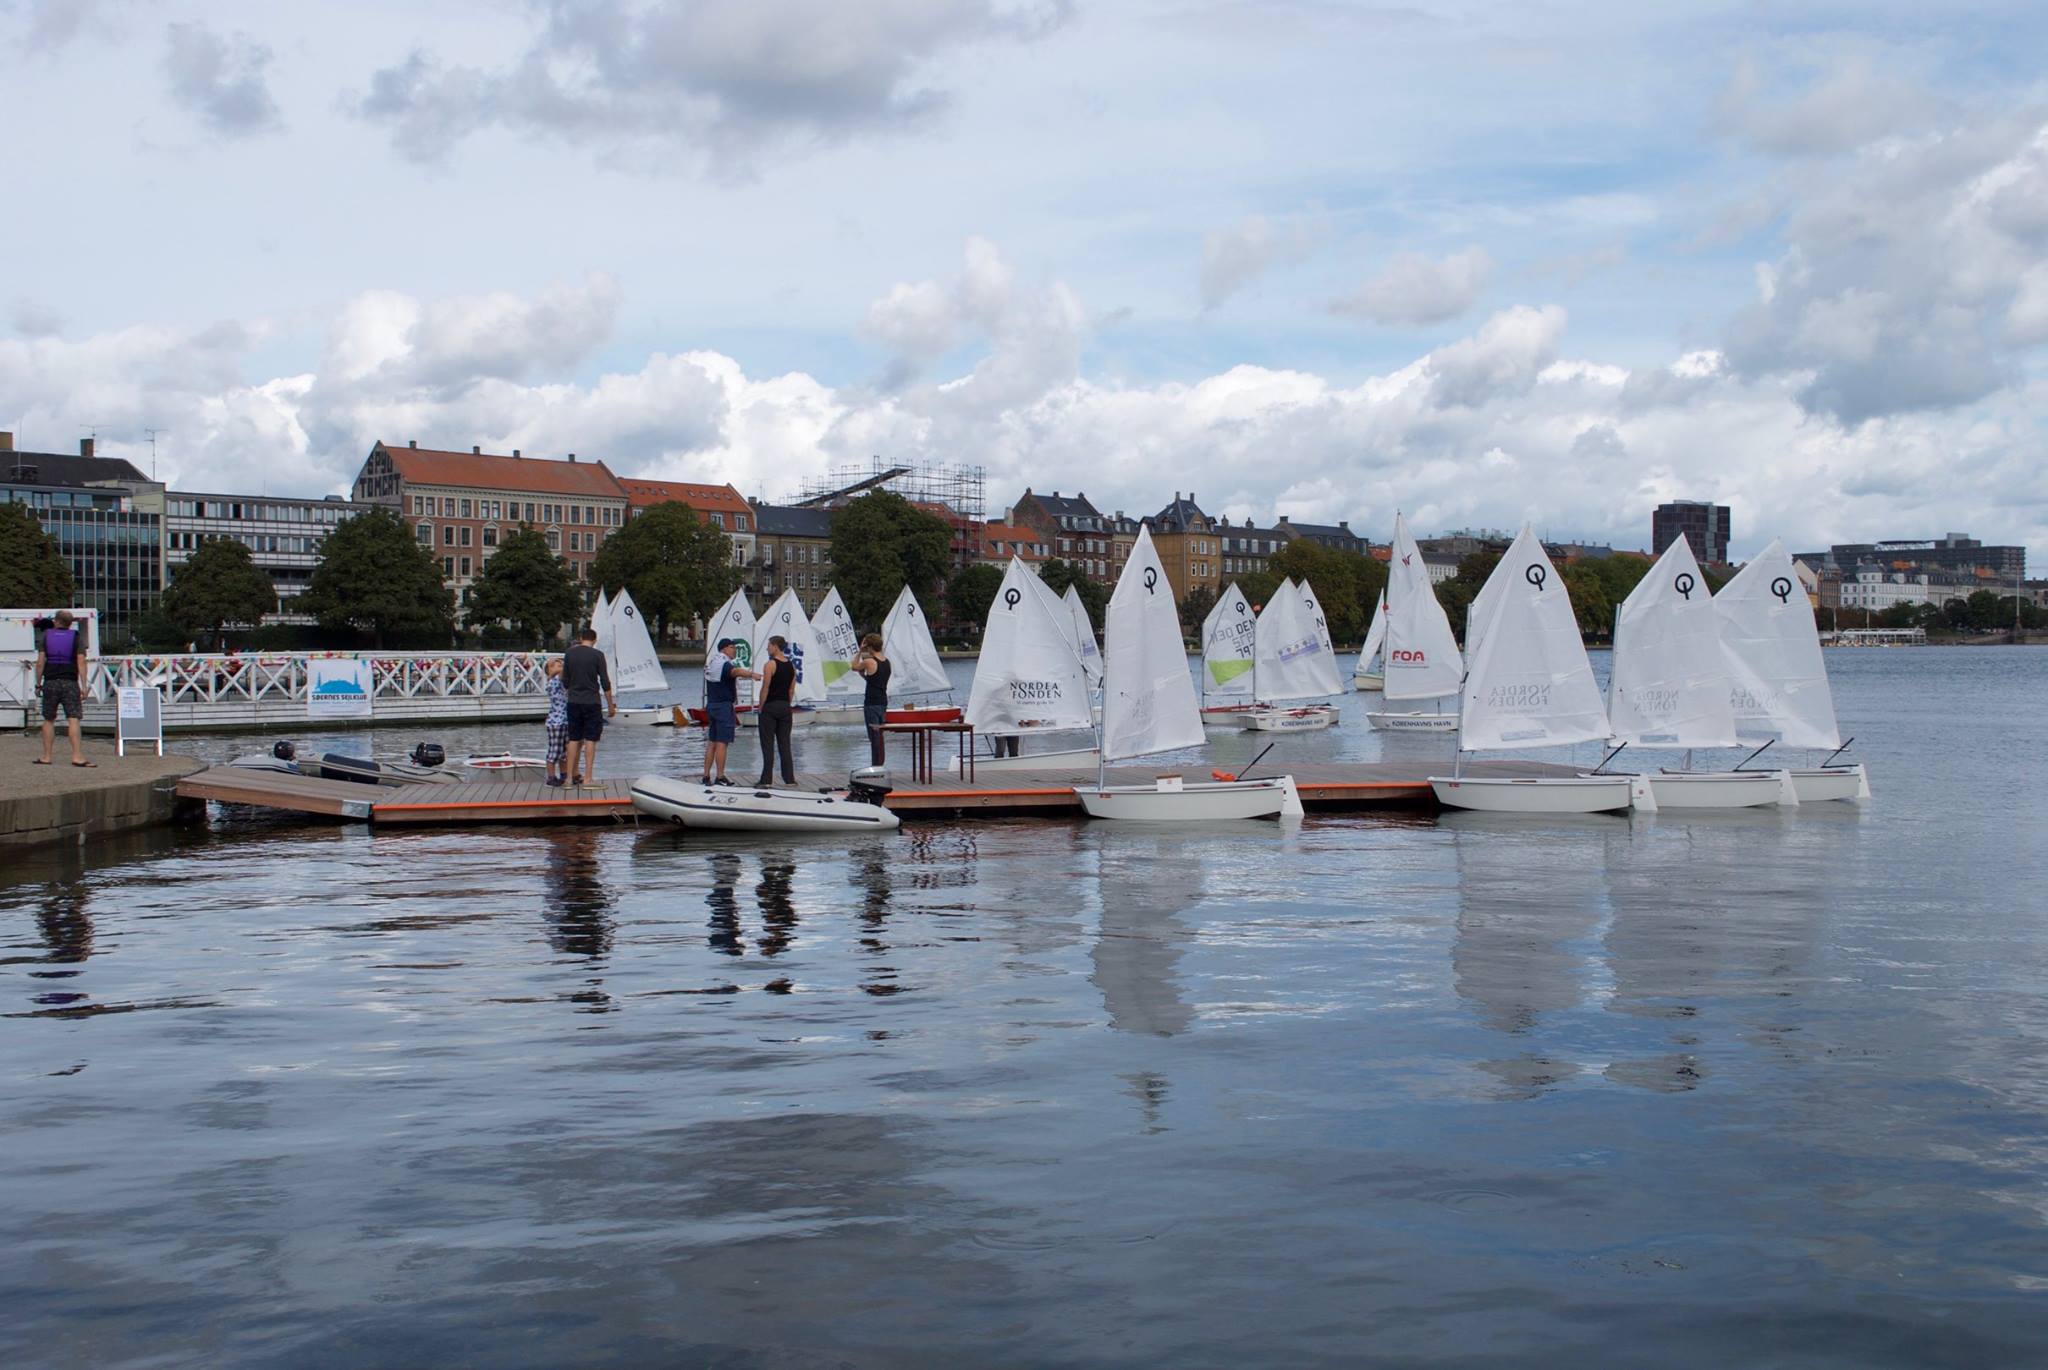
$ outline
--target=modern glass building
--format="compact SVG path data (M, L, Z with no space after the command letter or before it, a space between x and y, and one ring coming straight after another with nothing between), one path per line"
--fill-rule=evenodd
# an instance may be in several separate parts
M295 601L305 590L319 561L326 536L344 521L375 506L329 497L317 499L172 491L166 497L165 533L167 574L173 577L201 543L214 538L233 538L249 548L254 565L271 575L277 594L276 610L265 618L266 623L310 624L312 617L296 612Z
M29 506L69 564L76 584L75 607L92 607L100 613L102 643L117 644L132 632L136 618L158 604L164 587L162 489L125 461L94 456L92 439L82 440L80 456L14 451L11 434L0 433L0 499Z

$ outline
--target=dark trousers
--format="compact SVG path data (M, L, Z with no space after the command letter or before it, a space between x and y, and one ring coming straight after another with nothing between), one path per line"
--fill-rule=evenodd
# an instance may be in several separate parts
M786 701L773 701L760 706L758 722L763 761L760 783L765 784L773 779L775 757L779 751L782 778L785 784L795 785L792 737L793 718L791 704Z

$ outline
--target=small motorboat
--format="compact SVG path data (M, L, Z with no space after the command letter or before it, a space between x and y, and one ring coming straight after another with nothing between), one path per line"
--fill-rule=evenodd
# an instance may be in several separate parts
M643 774L631 783L631 799L636 811L688 828L789 833L887 831L900 828L900 818L882 805L891 788L886 769L866 766L850 774L848 790L842 794L707 785L699 781Z
M394 788L418 784L454 784L462 777L443 768L445 757L440 746L430 743L417 744L408 762L382 761L339 753L324 753L317 757L299 757L294 742L279 741L268 756L248 756L232 759L228 764L236 769L262 771Z

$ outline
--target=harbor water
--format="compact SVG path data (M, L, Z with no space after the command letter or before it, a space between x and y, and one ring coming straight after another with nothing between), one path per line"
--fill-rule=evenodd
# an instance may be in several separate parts
M0 1363L11 1367L220 1365L1221 1366L1576 1364L1875 1366L2048 1364L2048 649L1831 651L1838 712L1876 788L1868 804L1580 819L1361 814L1167 832L1059 819L914 824L875 839L747 839L619 827L385 831L256 815L14 858L0 876ZM1450 758L1448 738L1370 734L1357 696L1329 733L1218 736L1216 764L1405 756ZM599 751L599 772L695 774L698 733L614 728ZM799 732L800 767L842 771L865 756L858 729ZM535 726L423 732L451 752L536 748ZM416 738L383 731L297 739L305 748L402 755ZM222 760L272 739L201 737L175 743ZM742 732L732 774L752 778L759 744Z

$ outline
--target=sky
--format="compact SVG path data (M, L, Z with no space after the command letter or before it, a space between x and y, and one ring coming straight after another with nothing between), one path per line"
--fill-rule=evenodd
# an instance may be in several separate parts
M1188 491L1214 516L1338 522L1383 540L1400 508L1420 532L1533 525L1548 536L1647 547L1652 506L1676 497L1731 505L1735 552L1964 532L2047 559L2048 84L2039 71L2048 15L2038 4L1750 3L1344 3L1340 0L459 0L192 4L171 0L0 0L0 422L25 449L71 451L83 435L147 468L184 489L344 494L374 441L604 459L617 473L722 481L768 499L869 457L985 466L993 515L1030 485L1140 515Z

